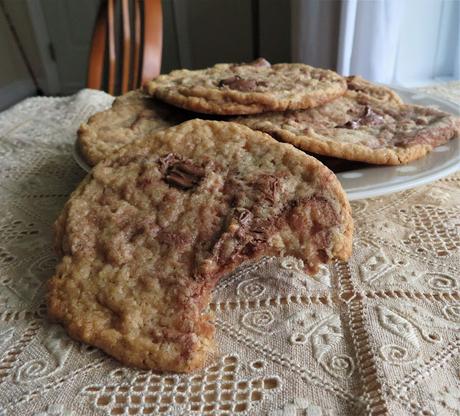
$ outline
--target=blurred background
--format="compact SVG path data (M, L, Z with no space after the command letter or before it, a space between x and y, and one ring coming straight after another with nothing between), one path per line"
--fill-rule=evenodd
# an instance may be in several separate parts
M271 62L302 62L316 66L333 69L344 75L359 74L373 81L410 87L460 79L460 0L162 0L163 33L161 71L165 73L178 68L202 68L220 62L244 62L263 56ZM101 2L97 0L0 0L0 111L26 97L36 95L65 95L74 93L87 85L88 60L93 32ZM121 1L115 1L115 22L121 21ZM121 40L116 45L117 52L121 53Z

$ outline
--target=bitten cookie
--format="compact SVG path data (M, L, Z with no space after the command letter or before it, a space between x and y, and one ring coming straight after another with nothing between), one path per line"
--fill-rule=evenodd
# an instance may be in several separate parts
M350 89L345 95L322 106L313 109L260 114L232 119L237 122L267 133L278 140L289 143L305 151L326 156L375 164L390 165L404 164L423 157L435 147L446 142L455 136L458 130L457 119L451 115L433 108L402 104L398 96L385 87L374 86L363 79L349 78Z
M56 245L61 261L49 283L48 304L49 315L64 325L71 336L102 349L125 364L158 370L186 372L203 367L206 356L214 349L212 316L204 311L210 299L211 291L219 279L245 261L257 259L264 255L292 255L302 259L308 272L315 272L320 264L336 258L347 260L351 252L353 226L349 203L335 175L318 161L289 145L276 142L269 136L235 123L193 120L155 134L152 140L138 141L99 163L71 196L55 225Z
M115 99L111 108L93 115L86 123L81 125L78 134L77 145L82 156L89 165L93 166L115 151L137 139L142 138L156 131L176 125L186 120L187 116L179 110L153 99L139 90L133 90Z
M314 107L327 102L344 94L347 89L345 79L332 71L316 68L303 64L280 64L272 65L262 58L248 64L218 64L211 68L200 70L176 70L166 75L162 75L147 83L145 88L148 93L157 98L176 106L197 112L222 115L254 114L269 111L281 111L289 109L301 109Z

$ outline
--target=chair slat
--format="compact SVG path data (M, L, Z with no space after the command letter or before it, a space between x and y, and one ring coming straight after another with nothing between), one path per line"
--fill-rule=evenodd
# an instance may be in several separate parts
M135 0L134 5L134 41L133 72L133 76L132 89L135 89L139 87L139 70L141 54L140 52L141 48L141 11L140 0Z
M124 95L129 89L130 74L131 64L131 40L130 17L128 0L122 0L122 13L123 35L123 55L122 78L122 83L121 90Z
M144 25L143 62L141 80L142 84L151 79L159 75L161 68L162 42L163 31L162 12L161 0L144 0Z
M115 15L118 0L102 0L92 40L87 82L89 88L103 89L105 70L108 74L106 91L113 95L118 92L125 93L131 89L139 88L145 82L159 75L161 68L163 24L161 0L125 0L121 0L121 7L122 35L117 35ZM122 54L117 52L116 41L122 39ZM117 60L118 54L118 59L122 58L121 67L121 74L118 69L120 64ZM105 58L107 52L108 60L105 67ZM130 14L134 9L134 20ZM130 1L134 3L130 9Z
M108 92L113 95L115 94L115 88L116 66L115 31L114 16L114 11L115 7L114 0L108 0L107 16L108 24L108 32L109 66Z
M95 27L92 38L92 42L89 60L89 63L87 75L87 84L88 88L97 89L102 89L103 83L104 60L106 43L106 38L107 16L104 2L101 4L99 9Z

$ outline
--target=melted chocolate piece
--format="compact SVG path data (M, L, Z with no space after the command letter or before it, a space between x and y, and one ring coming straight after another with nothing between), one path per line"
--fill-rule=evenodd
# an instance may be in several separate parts
M362 126L366 126L380 125L384 123L384 117L374 111L371 107L366 105L364 109L364 112L362 116L354 120L350 120L344 124L340 126L340 125L335 128L345 128L354 130L359 128Z
M236 90L244 92L248 92L254 90L257 86L263 86L264 87L268 85L263 81L258 81L250 79L244 79L237 75L232 77L219 81L218 85L220 88L225 87Z
M363 119L362 117L363 123L363 124L372 125L379 125L384 123L384 117L374 111L370 106L366 106L365 109L365 113Z
M239 210L238 220L239 224L243 227L246 227L250 225L252 221L254 216L249 210L243 208Z
M347 122L342 126L337 126L340 127L344 127L348 129L352 129L353 130L358 128L361 126L360 121L360 119L356 120L351 120Z
M310 75L312 79L318 80L320 81L324 81L322 80L326 79L326 76L323 71L319 71L313 70Z
M190 162L181 160L179 157L173 154L169 154L164 157L159 159L160 169L162 172L164 181L170 185L183 190L188 190L197 186L205 175L205 171L201 166L197 166Z
M250 62L236 63L230 65L230 69L233 71L242 66L246 66L265 67L271 67L271 63L264 58L262 57Z
M357 92L363 91L363 88L358 86L355 83L354 85L355 76L350 76L346 78L348 89L352 91L359 91Z
M249 63L248 65L259 67L271 67L271 65L269 61L262 57L259 57L259 58Z
M280 181L278 177L272 175L262 174L258 179L258 180L253 183L254 187L262 193L266 199L272 203L274 203L277 195L280 189Z
M357 92L363 91L363 89L356 86L356 85L349 83L348 84L348 89L352 91L359 91Z
M309 234L316 247L317 256L321 261L325 262L329 260L329 256L327 254L327 250L331 243L331 234L330 227L338 224L340 220L338 215L327 199L319 195L314 195L307 199L291 201L289 208L285 215L286 220L292 230L296 230L300 232Z

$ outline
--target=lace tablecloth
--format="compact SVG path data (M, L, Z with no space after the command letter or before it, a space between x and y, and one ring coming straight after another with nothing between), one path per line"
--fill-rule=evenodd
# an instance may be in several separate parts
M204 370L189 375L159 374L127 368L96 349L69 339L61 327L47 322L44 300L45 282L53 273L56 261L51 244L51 226L70 193L85 175L74 162L71 151L79 124L91 114L110 105L112 97L100 92L84 90L74 96L66 98L30 98L0 116L0 415L62 416L67 415L309 415L458 415L460 411L460 278L460 173L429 185L384 197L357 201L352 204L356 227L353 258L349 262L332 264L313 277L304 275L299 260L268 258L238 271L221 282L216 289L211 307L216 317L218 351ZM460 82L427 90L460 102Z

